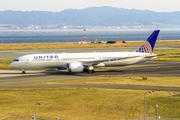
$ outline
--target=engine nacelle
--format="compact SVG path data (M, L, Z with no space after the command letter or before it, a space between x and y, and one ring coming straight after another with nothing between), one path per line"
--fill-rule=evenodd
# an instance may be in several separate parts
M67 63L67 69L69 73L83 72L84 67L83 64L84 63L78 62L73 62L71 63Z

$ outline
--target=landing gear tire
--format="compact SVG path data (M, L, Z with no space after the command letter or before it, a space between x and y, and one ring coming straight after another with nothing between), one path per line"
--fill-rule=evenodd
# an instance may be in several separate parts
M95 73L95 70L91 70L91 73Z
M25 70L23 68L22 70L21 68L22 74L25 74Z
M88 75L90 73L92 72L89 70L87 70Z
M87 72L88 70L89 69L84 69L83 72Z
M90 73L95 73L95 70L87 70L88 75Z

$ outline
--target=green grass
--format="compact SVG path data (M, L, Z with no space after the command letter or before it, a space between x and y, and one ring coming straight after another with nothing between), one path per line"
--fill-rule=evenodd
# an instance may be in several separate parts
M9 66L10 64L13 60L0 60L0 68L3 69L10 69L12 67Z
M25 119L26 115L29 119L34 113L34 108L36 103L41 103L42 105L37 107L37 117L41 116L42 118L47 119L47 118L54 119L58 117L69 120L90 120L94 119L101 120L117 119L134 118L139 118L137 117L143 118L144 112L144 93L147 91L137 90L129 90L111 89L89 88L91 89L85 88L60 88L44 89L39 88L39 89L28 88L26 89L0 89L0 118L4 118L17 119L17 117L20 119ZM151 94L146 94L146 115L151 116L155 115L155 104L159 104L158 110L158 114L162 116L166 115L167 117L172 115L176 118L180 118L180 97L173 96L180 93L172 93L170 96L168 92L158 91Z
M153 53L161 56L159 56L159 58L153 60L160 60L160 58L163 58L163 61L180 61L180 53L179 49L164 49L162 50L154 50Z

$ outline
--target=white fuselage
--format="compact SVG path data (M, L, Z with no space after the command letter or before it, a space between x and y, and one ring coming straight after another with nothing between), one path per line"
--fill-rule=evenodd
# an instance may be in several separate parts
M124 58L126 59L109 60L109 61L98 63L100 64L93 65L93 67L113 67L130 65L147 61L153 58L151 57L146 57L149 56L154 56L154 54L147 53L131 52L96 52L92 53L66 53L54 54L56 53L50 54L34 54L26 55L19 57L12 62L10 66L14 68L26 69L33 68L57 68L62 69L67 68L67 63L77 62L81 62L83 63L87 61L91 61L105 59L120 58Z

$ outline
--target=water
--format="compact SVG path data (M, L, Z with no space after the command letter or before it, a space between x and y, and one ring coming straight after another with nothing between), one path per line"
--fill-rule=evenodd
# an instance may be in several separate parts
M69 29L65 30L0 30L0 44L3 38L3 43L54 43L69 42L73 42L82 41L83 39L84 32L83 29ZM133 30L135 29L129 30L124 30L120 29L120 30L115 29L103 30L99 30L87 29L86 32L86 40L87 42L91 42L95 40L96 39L106 41L142 41L146 40L149 35L154 31L152 30ZM161 40L180 40L180 30L161 30L160 34L161 36Z

